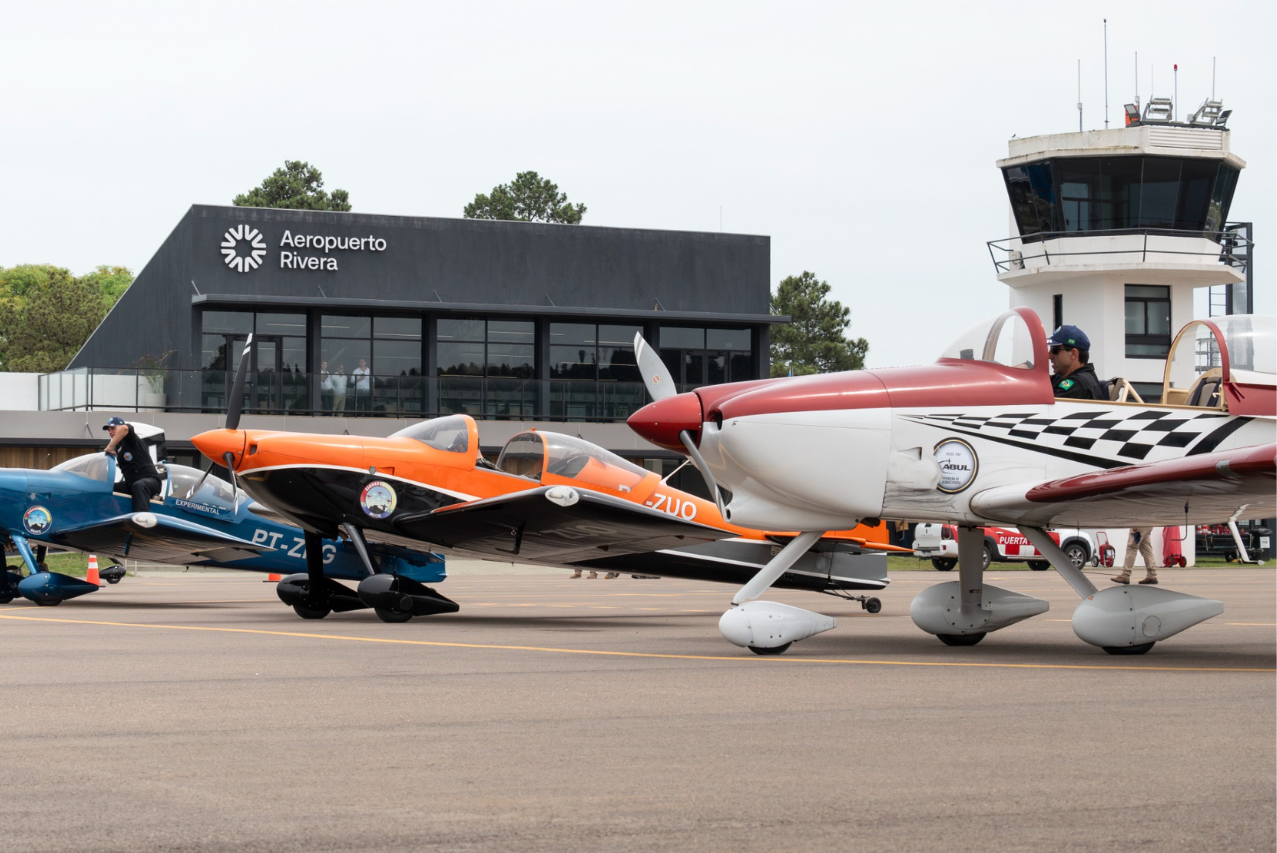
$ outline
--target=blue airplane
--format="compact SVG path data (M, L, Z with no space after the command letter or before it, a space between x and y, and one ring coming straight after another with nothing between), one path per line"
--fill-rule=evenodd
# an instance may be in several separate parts
M122 563L125 559L171 565L206 566L288 574L277 588L278 596L305 618L321 618L324 614L307 607L309 584L320 584L333 594L331 611L341 612L366 607L354 591L337 580L359 581L368 576L370 564L401 579L406 587L440 582L446 577L444 560L440 556L391 545L365 542L362 536L339 540L323 539L285 522L228 482L187 466L163 463L164 487L146 512L133 512L130 495L113 491L117 481L115 458L100 452L71 459L50 470L0 469L0 531L30 573L22 578L20 564L0 571L0 603L8 603L18 594L44 607L99 590L99 586L46 569L45 558L50 548L90 552ZM104 581L116 584L125 573L118 563L99 572ZM457 605L432 590L427 591L437 602L435 612L454 612Z

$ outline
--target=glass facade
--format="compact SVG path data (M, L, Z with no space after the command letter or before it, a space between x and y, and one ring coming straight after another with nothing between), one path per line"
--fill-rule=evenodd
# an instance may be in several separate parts
M660 348L662 360L674 375L675 381L681 386L693 387L754 379L752 333L749 328L718 328L662 326L660 330Z
M1219 232L1226 222L1239 170L1216 160L1154 156L1117 156L1113 157L1066 157L1003 169L1009 197L1021 237L1030 238L1063 232L1102 232L1144 228L1189 231Z
M199 371L188 371L200 387L199 410L223 411L249 333L255 339L244 403L248 412L419 417L458 412L489 419L623 420L648 401L633 348L636 334L655 331L642 325L484 316L413 316L349 313L205 310L200 315L202 351ZM752 328L670 326L657 330L668 365L678 368L677 383L686 387L755 378Z

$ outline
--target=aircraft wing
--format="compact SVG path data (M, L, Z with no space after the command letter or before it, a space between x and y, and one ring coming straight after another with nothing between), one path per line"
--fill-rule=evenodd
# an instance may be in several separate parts
M146 562L184 564L193 562L192 557L217 561L238 560L257 555L270 549L198 523L157 513L130 513L117 516L62 530L50 537L52 541L85 552L106 554Z
M987 490L971 497L971 510L992 521L1037 526L1119 527L1160 526L1225 522L1231 520L1273 517L1277 512L1277 444L1268 444L1122 467L1027 485L1005 486Z
M650 552L733 537L730 532L690 521L625 500L566 486L548 486L499 497L448 506L428 513L400 516L394 523L402 535L442 547L472 552L490 559L567 565L607 555Z

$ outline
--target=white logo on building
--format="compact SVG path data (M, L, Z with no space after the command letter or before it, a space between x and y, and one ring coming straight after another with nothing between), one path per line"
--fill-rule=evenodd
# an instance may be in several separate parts
M220 247L226 264L241 273L255 269L260 265L266 253L267 246L258 230L247 225L241 224L227 231ZM246 250L247 254L241 255L239 251L239 244L243 240L247 245Z

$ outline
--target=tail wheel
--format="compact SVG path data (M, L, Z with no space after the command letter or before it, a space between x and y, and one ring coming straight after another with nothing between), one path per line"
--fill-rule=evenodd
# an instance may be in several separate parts
M870 598L864 602L864 608L868 613L875 614L881 611L882 605L881 600L875 597Z

